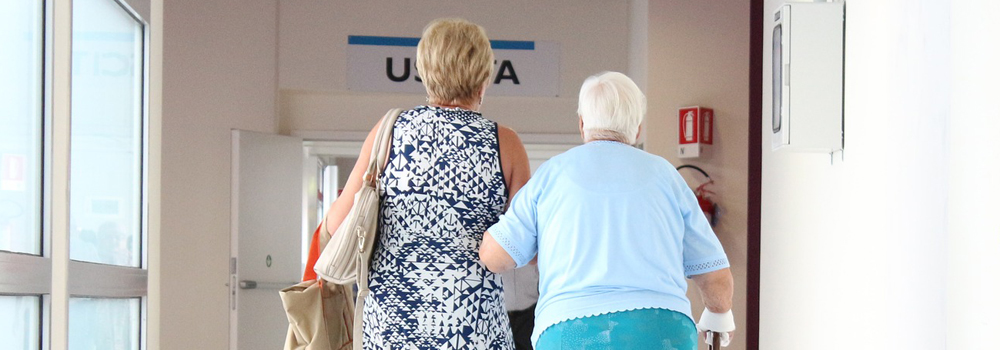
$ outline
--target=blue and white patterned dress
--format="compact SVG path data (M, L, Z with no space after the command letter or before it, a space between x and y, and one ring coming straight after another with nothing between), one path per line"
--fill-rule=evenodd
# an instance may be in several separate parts
M506 186L500 163L497 125L478 113L464 110L421 106L402 113L395 124L389 161L380 180L383 185L380 234L374 253L370 274L370 293L364 302L364 349L513 349L513 341L504 303L501 276L488 271L479 261L478 252L484 231L497 221L507 202Z

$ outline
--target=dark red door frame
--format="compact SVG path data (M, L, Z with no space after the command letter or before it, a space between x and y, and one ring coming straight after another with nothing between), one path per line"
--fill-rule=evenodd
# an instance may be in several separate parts
M746 350L759 350L760 240L761 196L762 118L762 71L763 49L763 12L764 0L750 0L749 55L749 83L748 130L749 134L748 155L748 200L747 229L748 237L746 333Z

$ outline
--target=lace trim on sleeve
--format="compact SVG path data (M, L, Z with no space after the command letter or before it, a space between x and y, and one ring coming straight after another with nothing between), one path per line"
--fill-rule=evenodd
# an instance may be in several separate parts
M684 267L686 276L690 276L713 271L726 267L728 267L728 260L724 258L721 258L709 261L695 264L685 265Z
M507 232L501 229L496 232L490 231L491 235L500 243L501 247L506 250L509 255L515 260L517 267L521 267L523 265L520 263L523 259L523 254L519 250L516 245L512 244L507 236Z

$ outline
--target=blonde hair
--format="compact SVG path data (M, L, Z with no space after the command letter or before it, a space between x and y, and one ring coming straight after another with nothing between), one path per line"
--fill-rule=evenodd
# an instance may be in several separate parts
M478 101L479 93L493 74L494 55L484 29L475 24L463 19L439 19L433 21L426 27L418 44L416 61L418 73L426 89L430 103L446 104L473 103Z
M639 127L644 118L646 110L646 98L636 84L624 74L616 72L605 72L586 79L581 88L579 98L578 113L583 122L583 130L586 141L598 139L612 139L631 144L635 143Z

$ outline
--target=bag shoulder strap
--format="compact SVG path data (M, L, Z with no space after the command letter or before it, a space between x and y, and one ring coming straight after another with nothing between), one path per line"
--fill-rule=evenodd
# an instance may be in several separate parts
M391 147L394 124L403 109L395 108L389 110L383 118L373 144L368 169L365 174L363 181L367 182L374 187L378 188L378 179L383 169ZM363 346L363 318L364 300L369 292L368 282L369 265L370 261L364 256L361 245L359 245L356 254L358 260L357 267L356 281L358 286L358 293L354 311L353 349L360 350Z
M377 187L378 179L384 169L384 165L388 156L392 141L393 127L403 109L399 108L394 108L389 110L383 118L377 132L372 146L372 150L370 155L369 166L364 177L364 181L369 182L373 187Z

